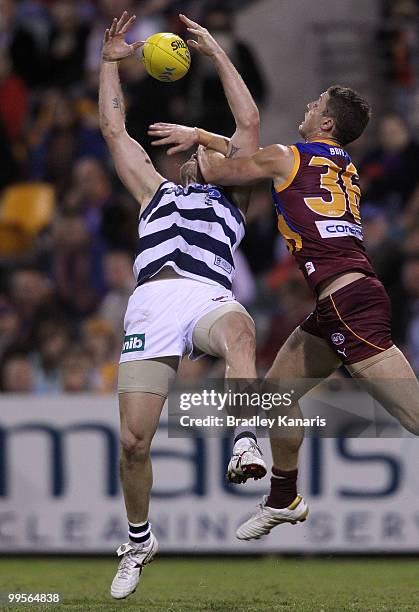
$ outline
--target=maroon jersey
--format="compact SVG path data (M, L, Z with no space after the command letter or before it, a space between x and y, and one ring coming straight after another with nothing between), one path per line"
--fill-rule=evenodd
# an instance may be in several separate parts
M278 216L278 228L286 240L288 249L294 256L310 287L315 291L319 283L346 271L355 270L373 276L374 272L365 252L359 207L360 196L359 179L357 171L348 154L333 141L320 140L315 142L297 144L291 147L294 154L294 166L290 176L285 183L273 182L272 192Z

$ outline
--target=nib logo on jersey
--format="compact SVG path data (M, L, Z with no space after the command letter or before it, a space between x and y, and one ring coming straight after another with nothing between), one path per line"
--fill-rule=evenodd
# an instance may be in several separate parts
M145 347L145 334L134 334L130 335L126 335L124 338L122 354L139 351L144 351Z

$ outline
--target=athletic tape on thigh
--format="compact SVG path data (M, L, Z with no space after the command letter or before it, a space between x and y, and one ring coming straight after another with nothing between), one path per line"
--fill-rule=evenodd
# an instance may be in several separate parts
M382 361L390 358L401 353L400 349L399 349L394 345L389 348L360 362L349 364L345 366L352 376L356 375L362 372L368 368Z
M221 317L230 312L238 312L245 315L254 323L252 318L245 308L240 303L236 303L232 304L226 304L209 312L196 322L193 332L193 343L196 348L206 354L214 355L210 346L210 331L212 327Z
M167 398L170 381L173 381L176 375L176 369L168 364L157 360L136 360L134 361L129 361L119 364L118 379L118 393L141 392L153 393Z

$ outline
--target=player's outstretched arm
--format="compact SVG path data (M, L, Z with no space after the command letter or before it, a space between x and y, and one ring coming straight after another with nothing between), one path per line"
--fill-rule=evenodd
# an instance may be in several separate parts
M129 136L125 127L125 111L122 91L119 79L118 66L119 61L133 54L144 43L138 42L130 45L124 41L124 36L128 29L135 19L133 15L130 19L125 11L119 20L114 19L110 29L106 30L103 45L99 92L99 105L100 127L112 155L117 172L122 182L142 206L146 206L164 178L157 172L147 154L140 144Z
M226 186L239 185L250 185L259 181L276 178L286 180L290 175L294 167L295 160L293 150L289 147L276 144L261 149L251 156L232 159L226 158L221 154L199 146L198 153L198 158L202 174L207 182Z
M202 145L232 157L236 154L249 155L256 151L259 145L259 113L256 105L246 85L225 52L207 30L195 22L181 14L180 19L188 27L188 31L197 36L197 40L188 40L188 45L210 58L214 63L223 86L227 100L234 116L237 130L231 139L205 131L199 128L160 122L150 125L148 134L157 139L150 143L154 146L172 145L166 152L170 155L183 151L197 145Z
M155 146L170 145L166 152L169 156L183 151L187 151L194 146L201 145L208 147L225 155L227 154L229 147L230 139L226 137L206 131L200 128L161 122L149 125L148 134L152 137L158 139L151 142L151 145Z
M213 62L220 78L227 100L235 120L236 130L230 141L227 154L230 158L236 155L250 155L259 149L259 126L260 122L258 109L244 81L223 49L211 35L208 30L180 13L180 20L186 25L189 32L195 36L198 40L188 40L188 45L192 48L209 57ZM204 141L198 144L208 146Z

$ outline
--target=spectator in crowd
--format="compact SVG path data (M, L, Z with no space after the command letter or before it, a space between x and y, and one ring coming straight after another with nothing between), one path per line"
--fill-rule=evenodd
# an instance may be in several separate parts
M299 271L293 266L284 265L279 276L277 274L275 280L278 284L276 288L276 307L271 316L258 353L258 364L264 373L273 362L279 349L292 332L310 313L314 307L314 297Z
M139 40L145 40L154 33L165 31L165 23L163 15L158 11L169 4L169 0L144 0L137 5L131 0L98 0L97 5L98 13L94 21L94 25L89 35L87 45L87 58L86 67L90 77L91 86L97 91L99 71L103 38L103 33L109 24L116 15L120 15L126 10L131 13L136 12L137 16L136 22L127 34L126 40L129 44Z
M31 363L26 354L22 353L15 353L9 355L4 361L1 374L1 386L3 391L9 393L29 393L34 391L34 373Z
M109 176L105 171L104 167L95 158L82 158L75 163L73 169L73 177L72 184L65 198L65 210L77 212L83 216L88 231L91 237L99 237L101 232L104 210L111 201L113 197L112 184Z
M232 135L235 129L234 121L224 94L222 86L212 62L203 55L194 56L194 61L191 68L191 77L189 81L189 108L197 111L193 120L201 127L212 132ZM252 51L248 45L237 37L234 30L234 15L224 2L210 3L201 20L217 41L223 47L243 78L259 108L263 105L266 97L266 83Z
M31 356L31 360L34 370L34 392L41 394L57 392L60 390L60 370L62 362L70 343L70 329L68 322L55 319L42 321L37 331L35 345L36 349Z
M413 125L415 120L414 112L415 97L418 84L417 73L417 56L419 49L418 27L419 23L419 3L415 0L385 0L385 19L378 33L378 39L381 44L381 53L383 58L384 76L386 80L387 90L391 104L396 111L403 116Z
M17 180L18 176L18 165L13 153L12 146L7 134L2 118L0 116L0 161L1 159L0 168L0 190Z
M265 271L272 266L275 260L275 247L281 239L278 234L277 225L277 216L272 201L269 185L262 184L253 188L249 207L246 218L246 233L241 245L243 251L253 273L257 274Z
M10 300L19 318L20 324L18 339L19 344L29 349L34 347L36 332L38 326L42 320L54 318L57 314L58 310L54 294L54 289L49 280L42 272L32 267L23 267L14 271L11 276L10 287Z
M26 86L23 80L17 75L12 73L12 68L8 51L0 48L0 116L10 142L15 143L23 134L24 127L28 105L28 94Z
M419 144L413 140L405 121L398 115L390 114L381 119L378 130L378 147L367 153L360 167L361 185L363 196L363 203L372 202L382 207L389 216L395 216L403 210L418 181L417 169L419 165Z
M13 0L0 0L0 51L6 49L9 51L13 68L13 72L20 76L28 86L35 87L39 86L43 83L46 76L46 56L42 49L42 40L38 39L35 34L35 30L31 30L29 23L20 24L17 19L18 3Z
M92 241L85 221L82 215L76 212L68 212L59 217L54 224L52 235L51 266L50 271L59 303L66 315L80 322L83 317L92 314L98 307L104 291L104 282L102 270L102 247L96 241Z
M20 328L20 321L16 310L5 296L0 296L0 360L7 350L12 346L18 343Z
M400 281L391 294L393 314L393 335L395 342L400 344L406 352L414 370L419 376L419 250L408 255L402 267Z
M398 282L400 268L403 259L403 255L400 249L400 243L402 236L402 231L395 228L388 218L384 209L378 206L371 204L366 204L362 209L363 230L365 245L377 275L386 287L390 290L393 285Z
M407 203L405 211L403 217L401 221L402 226L407 230L413 229L417 226L419 226L419 179L412 195L409 199Z
M105 321L96 316L85 321L82 328L82 345L91 361L92 366L91 383L92 388L98 392L106 393L112 392L116 390L117 375L118 371L117 366L119 355L116 350L117 345L115 335L111 326ZM118 348L119 350L122 342L118 342Z
M92 391L91 378L91 372L92 364L86 352L80 346L73 346L66 355L63 360L60 379L61 381L61 391L65 393L80 393Z
M70 95L65 95L64 90L50 89L42 94L34 122L29 134L29 143L28 161L30 178L34 180L47 181L54 184L59 194L64 194L71 186L71 169L77 160L91 155L100 159L105 159L106 152L105 145L98 128L92 121L91 104L85 99L80 99L78 105Z
M84 76L87 37L91 28L81 20L79 4L71 0L61 0L51 4L50 9L52 20L52 28L50 32L48 44L48 80L51 85L62 87L74 85L81 82Z
M123 251L109 251L104 257L104 275L107 288L107 292L101 304L100 311L100 316L110 325L113 330L118 343L121 343L124 333L124 316L129 298L135 286L135 282L132 270L133 262L130 253Z
M127 195L121 196L116 194L111 180L102 163L97 159L88 157L81 159L74 164L72 184L64 200L64 210L76 212L82 215L91 239L96 241L97 245L112 249L125 248L134 253L136 248L138 238L137 233L138 204Z

